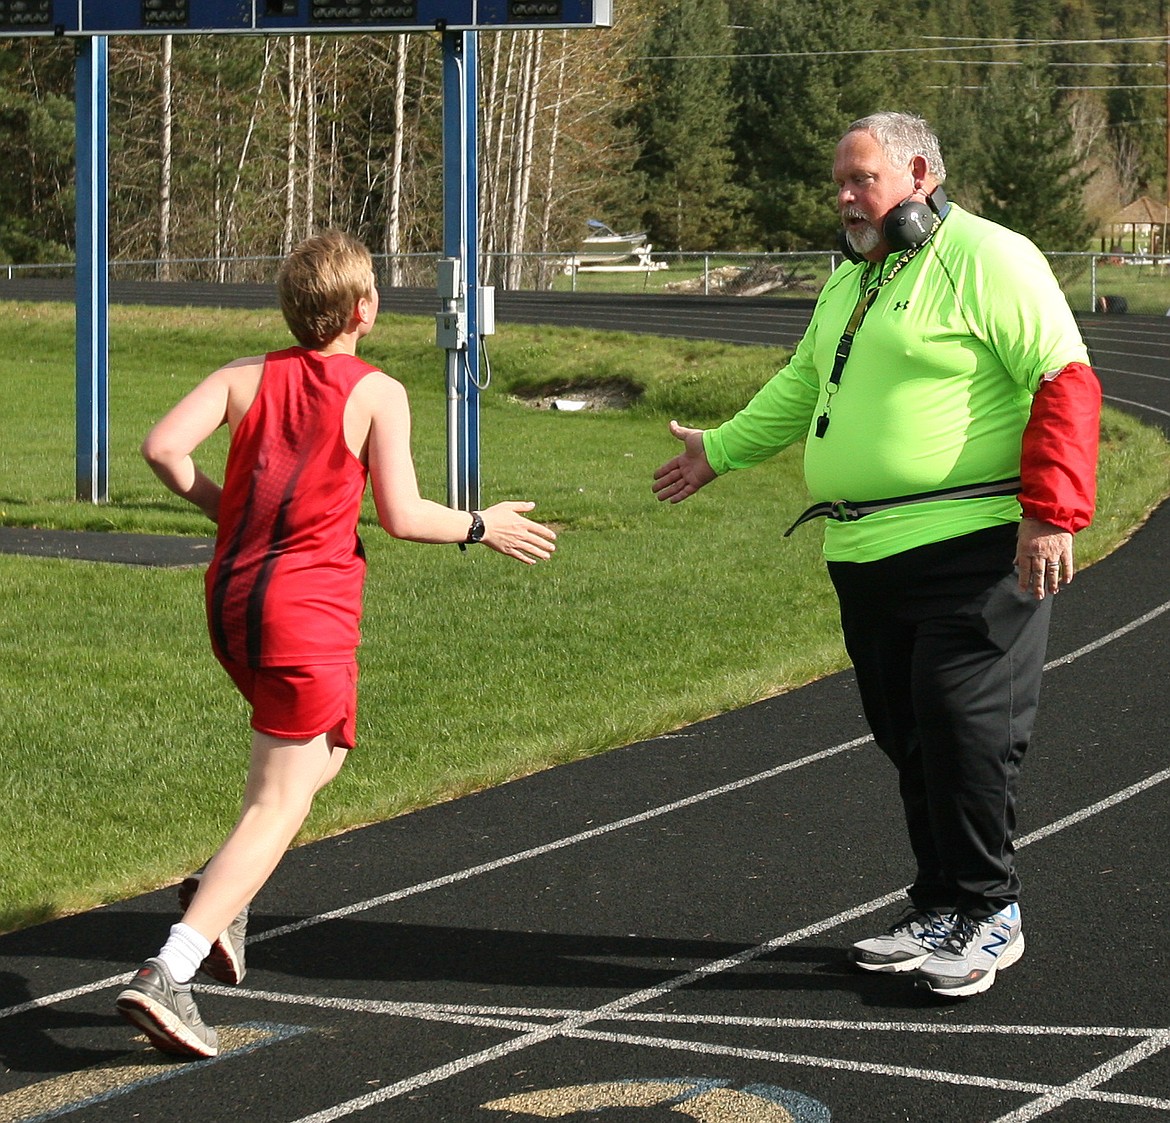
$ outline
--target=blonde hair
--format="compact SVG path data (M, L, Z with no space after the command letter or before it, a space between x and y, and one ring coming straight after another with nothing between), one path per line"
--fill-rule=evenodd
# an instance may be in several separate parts
M299 343L306 348L318 348L327 345L348 327L359 299L372 295L374 282L372 256L360 241L339 230L331 230L304 240L295 247L279 268L277 286L283 315L288 326Z

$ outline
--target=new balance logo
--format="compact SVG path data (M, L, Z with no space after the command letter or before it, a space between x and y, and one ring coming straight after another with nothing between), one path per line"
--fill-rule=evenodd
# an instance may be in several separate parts
M989 936L989 942L981 945L981 949L991 955L997 957L1008 942L1008 936L1000 932L994 931Z

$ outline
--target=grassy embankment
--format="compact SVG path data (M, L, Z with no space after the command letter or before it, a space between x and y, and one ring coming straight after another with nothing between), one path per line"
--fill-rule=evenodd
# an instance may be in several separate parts
M529 569L492 553L395 543L365 513L362 530L369 554L359 751L316 806L302 838L315 838L648 736L808 681L845 665L815 525L783 540L780 532L806 504L796 449L749 473L730 476L680 507L657 504L649 491L650 472L674 450L664 424L670 415L699 425L722 419L744 402L782 358L765 349L508 325L491 341L494 384L482 399L483 501L530 497L560 532L559 552L550 563ZM0 847L0 931L164 884L204 859L233 822L247 757L246 712L207 649L201 606L201 573L0 556L0 689L4 713ZM152 421L206 372L231 357L283 344L286 337L276 313L115 308L111 328L111 503L101 508L73 502L73 309L54 305L8 305L0 318L0 379L5 388L4 435L0 443L0 524L207 535L211 526L164 491L142 464L136 447ZM1112 411L1105 423L1100 518L1078 545L1084 563L1111 551L1166 493L1170 453L1159 435ZM407 383L414 408L414 445L424 494L445 496L445 399L441 364L429 321L385 317L363 354ZM533 409L513 396L518 389L586 383L630 384L642 390L638 403L624 411L564 413ZM203 463L218 473L226 444L217 438Z

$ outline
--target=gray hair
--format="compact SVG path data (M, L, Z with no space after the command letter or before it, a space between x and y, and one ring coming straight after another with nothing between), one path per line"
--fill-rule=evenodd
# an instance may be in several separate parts
M879 144L892 164L896 166L906 166L916 156L922 156L927 162L931 174L941 183L945 181L946 172L937 136L923 118L907 113L891 111L880 111L850 123L847 132L862 131L868 132Z

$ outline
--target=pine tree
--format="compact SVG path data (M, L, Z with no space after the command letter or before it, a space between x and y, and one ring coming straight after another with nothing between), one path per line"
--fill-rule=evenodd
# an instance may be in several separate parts
M947 21L948 35L959 38L943 40L947 45L959 48L946 54L943 70L944 88L936 93L937 130L948 171L946 190L958 202L974 206L982 196L986 156L986 133L989 126L984 99L989 83L1002 64L1017 58L1014 46L1004 46L1015 36L1015 18L1009 0L957 0ZM966 42L968 35L976 35L975 42Z
M1166 83L1170 78L1165 71L1166 47L1156 37L1165 35L1168 16L1167 0L1157 4L1131 4L1116 0L1101 0L1102 25L1106 33L1119 39L1114 60L1123 65L1114 71L1114 89L1108 93L1107 105L1117 147L1131 156L1122 162L1130 165L1126 194L1132 199L1143 193L1167 189L1166 112Z
M732 8L733 21L741 30L733 87L739 107L734 143L740 179L750 194L750 238L756 245L783 250L809 247L827 249L832 245L838 225L831 176L835 146L851 120L881 109L904 109L929 114L929 94L916 79L921 65L909 55L897 54L895 66L888 55L861 46L891 42L871 8L824 5L817 0L736 0Z
M1080 164L1073 145L1073 130L1048 68L1033 62L1011 69L993 81L986 98L986 117L997 126L985 134L988 155L982 214L1027 236L1046 251L1083 250L1093 230L1085 215L1083 192L1088 173Z
M736 224L743 195L732 184L730 75L732 42L729 34L727 0L669 0L661 9L649 40L641 81L644 93L633 118L642 150L635 170L645 178L644 220L653 243L674 249L691 250L721 247Z
M73 239L75 194L73 188L74 108L72 102L72 52L55 42L21 40L0 44L0 138L6 158L0 181L0 260L19 263L67 260Z

